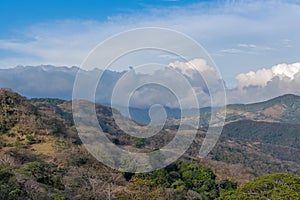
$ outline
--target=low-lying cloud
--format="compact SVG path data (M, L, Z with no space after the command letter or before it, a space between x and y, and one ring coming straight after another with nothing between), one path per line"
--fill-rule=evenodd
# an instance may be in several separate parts
M222 96L221 89L217 87L224 82L214 69L210 66L202 59L195 59L187 62L182 62L178 61L170 63L167 67L155 70L153 73L143 73L133 69L121 72L113 71L104 71L96 95L96 101L103 104L110 104L112 95L117 83L120 98L114 102L119 105L127 104L122 97L130 96L130 106L135 107L148 107L154 104L161 104L170 107L179 107L177 96L182 97L183 106L188 108L196 94L200 107L210 106L211 102L210 94L214 91L221 101ZM236 87L232 89L226 89L227 97L227 103L251 103L265 100L289 93L292 94L300 95L300 63L292 63L290 64L279 64L269 68L264 68L256 71L240 74L236 77L238 83ZM74 81L79 68L77 67L60 67L50 66L20 67L0 70L0 88L10 88L29 98L36 97L52 97L66 99L71 99ZM188 81L191 87L187 88L182 87L184 80ZM85 72L92 75L99 68ZM168 90L173 86L180 95L176 95L173 90ZM158 85L159 83L167 83L170 88ZM144 84L152 81L158 84ZM139 84L142 87L136 88Z
M255 72L251 71L247 73L243 73L238 75L236 78L238 81L238 87L241 88L252 86L259 86L264 87L273 79L277 77L280 80L287 79L291 81L295 78L295 76L300 70L300 63L295 63L291 64L280 64L276 65L269 69L265 69L265 68L258 70Z
M236 78L238 82L237 88L228 91L229 102L234 103L247 103L261 101L285 94L293 94L300 95L300 63L296 63L288 64L283 63L274 66L270 68L265 68L255 71L251 71L247 73L239 74Z
M128 106L128 101L132 107L148 107L155 104L159 104L169 107L183 107L188 108L193 105L195 106L195 99L202 107L211 105L210 93L215 93L225 88L219 88L223 85L223 81L214 68L203 59L198 58L187 62L177 61L148 73L147 70L132 69L121 72L105 70L100 72L103 73L98 86L96 94L96 101L103 104L111 104L112 93L116 94L116 98L114 98L114 104L120 106ZM0 87L10 88L30 98L35 97L50 97L66 99L71 99L74 81L79 68L75 67L70 68L50 66L24 67L20 66L15 68L5 69L0 70ZM84 71L87 77L92 76L98 68L90 71Z

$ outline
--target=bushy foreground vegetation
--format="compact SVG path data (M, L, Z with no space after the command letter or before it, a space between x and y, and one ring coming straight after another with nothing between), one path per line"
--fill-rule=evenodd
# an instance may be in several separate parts
M163 169L144 174L132 174L116 172L98 162L91 157L82 149L73 150L62 167L51 162L47 162L39 159L21 164L20 161L7 154L1 157L0 172L0 199L142 199L214 199L224 192L235 189L236 184L228 180L216 181L216 175L209 169L198 165L180 161L174 163Z
M228 180L217 180L215 174L208 168L191 163L182 161L178 161L162 169L150 173L138 174L120 173L110 169L96 161L82 150L78 149L72 151L65 166L58 166L51 162L40 160L25 163L21 165L17 163L11 155L5 155L1 157L0 172L0 199L53 199L57 200L70 199L136 199L144 200L151 199L163 199L167 200L176 199L216 199L220 200L239 199L300 199L300 177L295 175L280 173L260 177L237 188L237 184Z

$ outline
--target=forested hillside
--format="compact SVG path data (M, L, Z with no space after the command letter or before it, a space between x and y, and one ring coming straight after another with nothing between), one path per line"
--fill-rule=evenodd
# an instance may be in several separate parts
M206 130L200 128L194 143L178 161L164 168L150 173L136 174L118 172L102 164L90 155L82 145L75 128L72 117L72 102L58 99L33 99L29 100L8 89L0 89L0 100L0 199L144 199L227 199L260 198L289 199L288 193L297 198L299 195L298 186L300 171L298 138L299 127L296 123L262 122L254 120L238 120L226 125L219 141L211 153L204 159L197 158L197 154L203 140ZM176 127L166 127L158 135L143 140L129 136L119 129L112 117L112 108L96 104L97 116L109 139L123 149L142 152L153 150L162 146L173 138L176 133ZM285 172L290 174L276 174L255 179L262 175L275 173L276 172ZM137 131L144 130L138 124L131 127ZM135 124L126 119L129 125Z

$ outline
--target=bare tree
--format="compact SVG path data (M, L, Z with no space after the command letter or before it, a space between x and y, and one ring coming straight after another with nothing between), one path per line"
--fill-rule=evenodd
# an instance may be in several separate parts
M74 195L75 192L79 195L85 196L81 198L83 198L87 196L96 199L115 199L114 190L116 188L120 185L124 184L125 180L121 174L113 171L106 167L102 166L101 168L87 167L78 167L70 169L66 176L65 176L63 180L64 184L70 195Z
M15 162L13 157L7 154L5 154L1 156L0 159L0 164L10 164L8 165L12 168L15 167Z

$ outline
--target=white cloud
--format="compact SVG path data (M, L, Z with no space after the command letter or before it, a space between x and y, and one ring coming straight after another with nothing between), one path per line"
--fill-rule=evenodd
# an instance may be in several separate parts
M222 82L223 81L221 76L219 75L214 67L209 65L204 59L197 58L187 62L183 62L177 61L169 64L170 67L175 69L187 77L194 88L198 88L198 93L202 93L204 89L204 92L208 94L209 92L208 90L213 88L214 90L218 89L222 89L223 88L217 88L220 86L220 82ZM202 91L199 92L199 87Z
M181 101L181 108L187 108L196 107L195 102L199 103L202 107L211 105L211 100L210 96L212 93L216 96L220 97L222 90L224 93L224 88L222 86L223 81L212 66L208 65L204 59L197 58L186 62L182 62L178 61L169 63L168 67L164 67L148 74L143 69L131 70L124 74L115 86L114 92L117 96L113 98L115 105L120 105L125 106L130 96L132 105L138 107L146 107L155 104L159 104L171 107L179 107L179 101ZM224 104L224 99L221 98L214 102L219 105ZM148 84L146 83L155 83L158 85ZM142 70L140 74L138 70Z
M197 58L199 59L194 59L188 62L183 62L177 61L169 64L169 66L175 69L178 69L181 73L186 75L191 78L193 78L193 75L196 71L196 73L208 71L214 71L214 69L210 66L207 64L206 60Z
M278 79L280 80L287 79L292 81L295 77L295 76L300 70L300 63L294 63L292 64L279 64L269 69L265 69L265 68L259 70L255 72L251 71L247 73L239 74L236 78L238 81L238 87L240 88L252 86L256 86L265 87L269 81L270 81L276 77L280 78Z
M251 48L255 48L258 47L254 44L248 44L242 43L237 45L240 47Z
M227 91L228 103L251 103L258 102L266 100L285 94L293 94L300 95L300 63L293 63L291 64L279 64L267 69L263 69L242 74L240 74L236 77L238 81L238 87Z
M239 49L229 48L231 49L223 49L219 51L222 53L237 54L244 52L245 51L243 51Z

